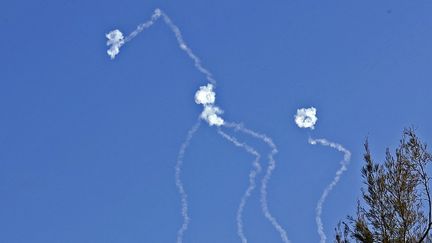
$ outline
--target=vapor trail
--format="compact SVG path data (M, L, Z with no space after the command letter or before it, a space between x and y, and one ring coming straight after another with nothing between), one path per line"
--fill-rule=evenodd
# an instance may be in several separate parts
M316 211L316 222L318 229L318 233L320 237L320 242L325 243L327 238L324 232L324 229L321 217L323 205L328 195L336 185L340 179L341 175L347 170L347 167L350 161L351 156L351 152L343 147L342 145L335 143L329 141L325 139L315 139L309 138L308 142L313 145L318 143L324 146L328 146L337 150L340 152L344 153L344 157L341 162L341 167L337 171L335 176L331 183L326 187L321 196L317 204Z
M188 132L186 137L180 148L177 159L175 167L175 183L181 198L181 214L183 218L183 222L180 228L177 233L177 243L182 243L184 233L187 229L190 221L190 218L188 214L188 205L187 194L185 190L182 182L180 176L182 169L184 155L189 145L191 140L199 128L201 123L201 119L197 119L199 120L192 126Z
M125 43L130 41L143 31L148 28L152 26L161 16L162 12L158 9L156 9L150 19L150 20L138 25L136 29L127 36L124 40Z
M150 27L155 23L162 17L162 18L167 25L174 34L180 48L185 51L189 58L194 62L194 66L196 67L198 71L205 75L207 80L214 85L217 83L213 76L207 69L203 67L200 59L195 55L190 47L186 43L183 38L180 30L172 21L166 13L161 10L157 8L149 20L137 26L137 28L125 38L115 43L109 42L109 46L110 45L117 50L113 55L110 54L112 59L118 54L119 48L136 37L139 34L145 30Z
M232 143L236 146L244 149L250 154L254 155L256 158L253 163L254 168L250 171L249 176L249 185L242 197L238 208L236 216L237 226L237 233L243 243L247 243L247 239L244 233L243 216L243 211L248 199L251 195L256 186L256 182L255 181L257 174L261 172L261 166L259 162L261 156L255 149L244 143L239 142L235 137L230 136L222 131L221 129L218 129L218 133L223 137Z
M180 48L186 52L189 57L193 60L195 66L199 71L205 75L207 80L214 85L217 83L210 72L202 66L201 61L186 44L183 38L180 30L171 20L168 15L165 14L165 13L158 9L157 8L155 12L159 10L161 13L165 22L170 28L174 33Z
M284 243L288 243L290 242L287 236L286 230L279 224L275 217L271 214L268 206L267 191L268 183L271 178L273 172L276 167L276 162L273 157L278 151L276 146L273 142L271 138L264 134L261 134L249 129L245 128L242 124L232 123L224 123L224 126L243 132L253 137L261 140L268 145L272 149L268 156L269 164L267 168L266 172L261 182L260 197L261 207L264 215L278 232L281 238Z

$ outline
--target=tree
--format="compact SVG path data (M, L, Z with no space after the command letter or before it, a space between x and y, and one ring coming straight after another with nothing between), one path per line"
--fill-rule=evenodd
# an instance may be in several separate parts
M364 159L365 163L361 171L364 184L362 190L362 196L357 206L357 214L353 216L348 216L347 221L342 222L336 227L335 242L340 243L347 243L351 240L364 243L381 242L385 243L426 242L431 242L432 212L432 207L429 177L426 170L427 165L432 161L432 156L427 150L427 145L419 140L413 128L403 130L403 135L399 145L393 156L387 148L384 163L377 163L373 161L369 148L368 140L364 143L365 150Z

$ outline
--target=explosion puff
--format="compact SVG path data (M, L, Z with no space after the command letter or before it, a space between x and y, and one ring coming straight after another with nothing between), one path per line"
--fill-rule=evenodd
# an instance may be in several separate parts
M223 113L223 112L219 107L215 106L214 106L216 95L214 91L213 90L213 85L211 84L207 84L207 86L201 86L195 95L195 102L198 104L202 104L204 108L200 116L202 119L208 122L210 126L217 125L215 126L220 126L224 124L224 121L219 115Z
M106 38L108 39L107 44L107 46L111 46L110 47L107 51L108 54L113 60L115 57L119 52L120 47L124 44L124 37L122 33L117 29L106 34Z
M195 101L197 104L201 104L205 105L214 104L215 100L215 93L213 90L213 85L211 84L206 85L208 86L201 86L195 95Z
M217 115L224 113L223 112L220 108L219 108L215 106L210 106L206 105L205 107L204 105L204 109L200 116L200 117L208 122L210 126L214 125L219 126L223 125L224 121L220 116Z
M297 114L295 116L295 121L299 128L309 128L314 129L314 125L315 125L318 119L316 116L316 108L312 107L310 108L302 108L297 110Z

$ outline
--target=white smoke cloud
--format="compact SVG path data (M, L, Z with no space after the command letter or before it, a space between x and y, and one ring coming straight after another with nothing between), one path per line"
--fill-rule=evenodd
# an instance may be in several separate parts
M295 116L295 121L299 128L309 128L313 129L315 128L314 126L316 123L318 119L316 116L316 108L312 107L310 108L302 108L297 110L297 114Z
M195 95L195 101L197 104L210 105L214 104L215 100L215 93L213 90L213 85L211 84L206 85L208 86L201 86Z
M224 124L224 121L219 115L223 113L223 112L219 107L215 106L214 105L216 97L216 95L214 91L213 90L213 86L212 84L208 84L205 86L201 86L197 92L195 94L195 102L198 104L202 104L204 108L204 109L200 116L202 119L208 122L210 126L217 125L215 126L220 126Z
M111 46L110 47L107 51L108 55L112 58L110 59L114 59L117 54L119 53L120 49L121 46L125 43L124 41L124 37L122 33L122 32L117 29L116 29L106 34L107 42L107 46Z
M218 107L211 105L205 105L204 108L203 112L201 114L201 118L205 120L209 123L210 126L217 125L215 126L220 126L224 124L224 121L219 115L223 113L223 111Z

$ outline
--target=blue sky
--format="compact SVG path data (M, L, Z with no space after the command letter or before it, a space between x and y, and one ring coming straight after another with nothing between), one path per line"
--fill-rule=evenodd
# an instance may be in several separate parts
M112 62L106 53L105 34L116 27L127 34L150 16L156 7L163 9L181 29L186 41L218 81L217 100L226 120L244 123L247 127L270 136L278 147L277 167L269 184L268 197L270 210L287 232L291 242L315 242L319 240L315 224L315 206L324 188L332 179L342 157L341 153L326 147L311 146L307 142L308 136L327 139L342 144L352 152L352 161L347 171L324 205L323 220L326 233L331 238L335 224L354 211L361 185L360 172L364 140L367 136L377 160L382 159L386 147L395 148L405 126L416 126L420 137L430 143L432 139L431 113L432 39L432 3L428 1L227 1L89 1L41 0L25 2L6 0L0 3L1 54L0 61L0 243L45 242L175 242L176 232L181 224L180 200L174 181L174 167L179 147L202 109L193 100L194 92L207 82L180 49L167 26L159 22L123 47L118 57ZM236 232L235 215L240 198L248 184L247 178L253 157L223 139L214 128L204 124L193 139L185 156L182 178L189 196L191 223L183 242L240 242ZM261 213L256 190L244 210L245 232L251 242L281 242L279 236ZM296 108L317 107L319 120L314 131L299 130L293 120ZM238 135L265 154L269 151L265 145L249 137Z

